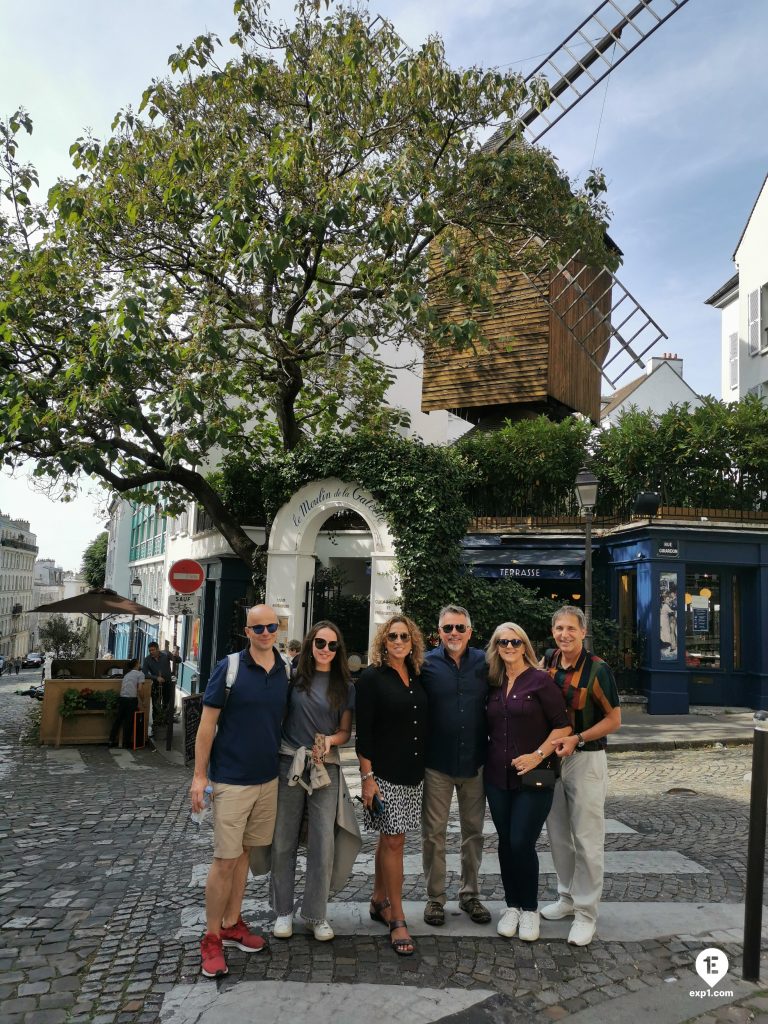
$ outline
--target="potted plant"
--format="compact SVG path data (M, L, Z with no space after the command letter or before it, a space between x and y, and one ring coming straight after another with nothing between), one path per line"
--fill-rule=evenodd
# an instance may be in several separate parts
M85 702L82 697L81 692L74 688L70 688L64 691L59 708L59 714L62 718L67 719L73 717L76 713L85 709Z

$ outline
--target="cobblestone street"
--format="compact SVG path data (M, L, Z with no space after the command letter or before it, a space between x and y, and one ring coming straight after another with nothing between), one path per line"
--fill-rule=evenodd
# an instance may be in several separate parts
M750 747L610 754L605 909L597 939L586 949L567 945L561 924L548 924L535 945L498 938L494 926L474 927L453 902L445 933L421 923L423 891L418 841L409 840L405 894L418 952L411 960L394 957L384 929L367 921L373 842L367 837L357 872L334 901L336 941L320 944L301 932L288 942L270 939L269 952L255 956L228 950L229 976L216 984L198 975L204 881L213 835L188 820L189 772L149 749L133 753L98 747L55 750L25 743L22 733L34 702L12 693L38 675L31 672L1 680L0 771L4 785L4 812L0 835L0 1013L2 1022L128 1024L219 1020L213 1013L268 1023L289 1018L275 1009L290 999L292 1014L310 1013L321 991L331 1007L314 1020L378 1020L377 1004L387 1004L389 1017L407 1007L409 1020L495 1021L635 1018L642 1008L662 1020L697 1018L718 1001L690 998L687 989L703 987L692 971L696 954L709 944L726 951L732 969L719 988L735 990L741 1004L709 1011L706 1020L768 1020L767 1000L739 982L748 819ZM482 892L491 904L502 899L493 830L488 828ZM267 887L263 879L249 882L245 918L268 932ZM555 894L545 835L541 842L543 899ZM673 988L682 1008L664 1016ZM458 853L458 832L451 831L449 850ZM455 873L449 897L455 900L458 880Z

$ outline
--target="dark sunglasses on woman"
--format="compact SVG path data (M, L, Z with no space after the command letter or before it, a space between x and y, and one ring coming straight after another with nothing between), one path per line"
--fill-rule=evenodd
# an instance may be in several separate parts
M265 625L264 624L250 625L246 627L254 632L255 634L260 635L266 630L268 633L273 634L277 631L279 627L278 623L270 623Z
M327 641L326 639L316 636L314 639L314 646L319 650L324 650L327 644L329 652L336 652L339 646L339 641L335 640Z
M404 642L410 639L409 633L405 632L397 633L399 632L389 632L386 636L387 640L394 643L398 640Z
M508 639L506 638L501 638L497 640L497 646L505 648L510 646L516 650L524 644L523 639L515 638Z
M448 634L452 633L455 629L456 632L460 634L464 634L468 627L467 625L462 623L463 624L446 624L439 627L442 631Z

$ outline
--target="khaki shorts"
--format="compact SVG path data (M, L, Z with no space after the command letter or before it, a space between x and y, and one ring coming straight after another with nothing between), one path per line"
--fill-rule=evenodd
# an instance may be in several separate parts
M271 845L273 836L277 809L278 777L264 784L247 786L217 783L213 783L214 857L224 859L238 858L246 847Z

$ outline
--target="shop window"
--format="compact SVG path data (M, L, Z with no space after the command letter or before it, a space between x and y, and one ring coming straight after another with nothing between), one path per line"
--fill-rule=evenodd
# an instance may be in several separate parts
M719 574L695 573L687 573L686 578L685 609L686 637L686 664L689 668L710 670L721 668L720 647L720 578Z

